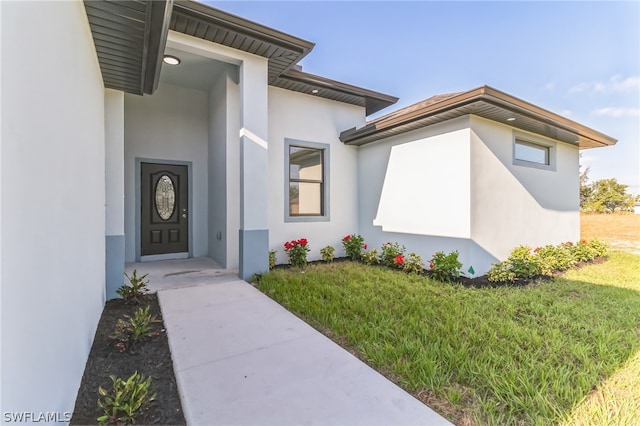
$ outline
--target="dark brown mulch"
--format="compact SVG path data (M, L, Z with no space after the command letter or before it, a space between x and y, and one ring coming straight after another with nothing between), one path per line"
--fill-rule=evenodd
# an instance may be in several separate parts
M96 404L99 398L98 389L101 385L106 390L112 390L112 383L109 376L114 375L125 380L136 371L146 377L151 376L151 385L157 397L136 421L141 424L186 425L177 388L167 336L162 322L156 324L159 335L124 352L120 352L114 348L112 340L107 337L113 332L116 321L126 314L132 316L136 309L150 305L150 312L162 321L161 313L156 294L146 295L142 305L127 305L120 299L107 301L101 316L79 390L71 422L72 425L97 424L96 418L104 414Z

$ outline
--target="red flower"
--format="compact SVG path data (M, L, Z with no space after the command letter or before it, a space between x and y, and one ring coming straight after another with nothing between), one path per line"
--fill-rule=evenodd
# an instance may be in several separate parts
M348 235L344 237L343 240L344 241L346 242L350 240L351 239L351 235Z
M434 264L432 263L430 263L429 266L430 269L433 269L434 268Z
M566 245L573 246L573 243L569 241L570 242L565 243L568 244Z
M535 248L533 251L534 253L538 253L539 252L541 248L539 247Z
M399 256L396 256L395 260L394 260L396 264L400 265L404 263L404 257L401 255L397 255Z
M386 243L384 244L388 246L392 244L390 242L386 242Z
M588 244L587 240L586 239L582 239L581 242L583 244Z
M364 244L363 247L364 250L367 250L367 246L368 248L367 244Z
M288 250L292 249L293 247L293 245L289 242L285 242L284 245L285 249Z
M308 242L306 238L303 238L299 240L299 243L304 246L305 244L306 246Z

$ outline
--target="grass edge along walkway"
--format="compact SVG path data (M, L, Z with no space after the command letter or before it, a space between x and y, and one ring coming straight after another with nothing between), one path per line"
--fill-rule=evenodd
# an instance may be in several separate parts
M465 288L459 285L445 284L395 271L348 262L343 263L310 265L304 270L276 270L264 275L259 286L261 290L312 325L325 333L455 423L462 424L557 424L576 416L582 402L618 371L624 371L626 363L640 351L640 261L636 255L613 253L607 262L572 271L552 281L533 284L527 287ZM617 413L616 424L640 424L637 404L633 410ZM637 388L638 363L632 364L630 374L634 374Z

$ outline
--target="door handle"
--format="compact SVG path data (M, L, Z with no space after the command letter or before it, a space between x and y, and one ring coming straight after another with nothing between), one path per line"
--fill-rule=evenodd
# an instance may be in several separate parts
M186 214L187 210L186 209L182 209L182 218L187 218L187 212Z

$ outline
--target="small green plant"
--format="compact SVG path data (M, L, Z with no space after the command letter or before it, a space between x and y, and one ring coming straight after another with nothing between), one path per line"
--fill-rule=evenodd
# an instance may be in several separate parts
M367 249L367 245L364 242L364 238L359 235L352 234L345 236L342 240L342 244L345 250L346 255L353 260L360 260L362 257L362 252Z
M147 287L148 281L146 280L147 274L138 277L137 270L133 270L131 277L125 273L125 277L129 280L129 285L125 284L117 289L116 292L127 304L140 304L145 294L149 291Z
M333 261L334 257L335 249L333 246L328 245L320 250L321 255L323 260L328 263Z
M607 243L599 240L597 239L592 239L592 240L587 243L587 244L594 252L596 256L593 258L598 257L605 257L609 255L608 251L609 247Z
M269 253L269 268L270 270L274 268L276 266L277 262L277 251L275 250L270 250Z
M304 267L307 263L307 254L310 250L308 246L308 242L306 238L304 238L297 240L293 240L289 242L284 242L285 251L289 258L289 262L291 266L296 267Z
M382 245L380 256L380 262L386 266L395 267L401 267L404 262L404 253L406 249L405 246L401 246L396 242L392 243L388 242Z
M422 257L415 253L411 253L404 259L404 263L402 268L404 272L410 273L421 274L424 269L424 265Z
M145 378L136 371L129 377L126 381L113 375L110 378L112 382L112 390L108 391L99 386L98 391L101 397L98 401L98 407L105 413L96 420L101 424L135 424L140 413L156 398L156 394L152 393L150 377Z
M375 265L379 263L378 250L374 248L374 249L371 250L367 252L363 252L362 255L362 262L368 265Z
M542 273L537 257L528 246L519 246L514 248L507 260L511 266L511 270L515 273L517 278L532 278Z
M569 243L563 243L557 246L547 245L543 247L536 248L533 252L541 274L546 275L551 275L555 272L560 272L565 271L575 266L576 262L573 249L573 245Z
M516 278L516 274L512 271L512 267L509 261L503 261L501 262L493 263L489 271L487 271L487 279L492 282L510 283L514 282Z
M120 352L124 352L132 346L146 339L159 335L159 332L153 330L153 325L160 322L155 315L150 314L150 306L137 309L133 317L124 314L124 319L118 319L113 333L108 337L115 341L114 345Z
M429 265L429 275L436 280L444 282L456 282L460 277L462 264L458 259L459 254L456 250L446 254L440 250L433 255Z

